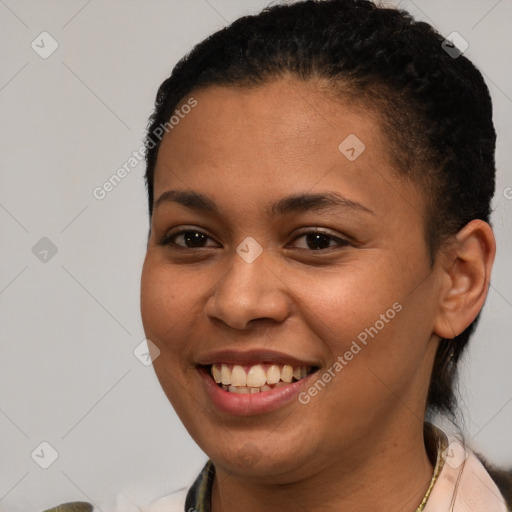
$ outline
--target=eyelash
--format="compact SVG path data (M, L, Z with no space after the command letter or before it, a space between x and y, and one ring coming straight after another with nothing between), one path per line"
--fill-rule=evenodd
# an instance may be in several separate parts
M188 233L199 234L203 235L212 241L214 239L202 231L195 229L186 229L164 236L163 239L158 244L162 246L167 246L171 245L178 248L191 250L196 249L207 249L211 247L188 247L184 245L176 244L175 240L177 237ZM330 239L330 241L337 241L337 247L343 247L351 245L349 241L345 239L331 235L323 231L314 229L302 233L295 238L294 242L300 238L310 235L322 235ZM330 246L326 248L319 249L299 248L302 250L314 253L318 253L332 249L336 246Z

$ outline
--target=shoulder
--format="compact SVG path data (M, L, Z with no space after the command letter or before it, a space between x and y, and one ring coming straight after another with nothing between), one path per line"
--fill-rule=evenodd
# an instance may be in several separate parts
M70 503L65 503L44 511L45 512L93 512L94 508L92 504L85 502L68 502Z
M507 512L511 509L507 505L505 497L477 455L468 448L460 440L449 436L447 445L443 451L442 456L444 460L443 466L426 506L424 512L446 512L450 511L457 512Z
M159 498L150 503L147 509L144 510L144 512L182 512L184 511L186 496L187 496L188 488L183 488L173 493Z
M169 492L154 494L150 498L146 495L135 493L121 493L116 499L114 507L110 510L103 510L103 512L184 512L186 496L188 491L188 487L183 487ZM93 512L97 512L94 508Z
M101 508L86 502L69 502L44 511L45 512L183 512L188 488L184 487L170 493L151 499L149 499L141 493L136 492L130 493L121 493L116 497L115 502L112 506L106 506L102 504Z
M475 454L479 459L494 482L497 486L501 493L504 498L509 510L512 510L512 468L507 470L499 468L493 467L484 457L479 454Z

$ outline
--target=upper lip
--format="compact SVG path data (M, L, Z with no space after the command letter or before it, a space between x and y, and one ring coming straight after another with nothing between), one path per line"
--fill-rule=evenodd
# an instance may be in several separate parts
M205 366L217 363L247 365L269 363L274 363L293 366L311 366L316 367L320 364L313 362L299 359L284 353L266 349L255 349L242 351L230 349L231 350L220 350L207 353L197 358L196 364L200 366Z

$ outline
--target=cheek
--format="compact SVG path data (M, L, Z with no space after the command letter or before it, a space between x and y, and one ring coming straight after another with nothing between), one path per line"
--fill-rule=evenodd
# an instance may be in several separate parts
M184 286L180 280L164 266L158 263L157 259L148 252L143 268L141 279L141 316L146 336L161 348L162 340L167 340L172 332L174 327L178 329L189 308L190 296L189 287Z
M311 283L305 292L298 282L289 287L296 291L300 289L301 316L305 327L321 340L329 352L330 360L325 361L327 368L331 368L336 377L332 379L333 390L343 388L343 392L337 393L336 401L349 401L356 396L358 402L377 402L386 396L398 393L406 381L414 378L414 372L423 362L424 355L431 332L431 312L428 305L429 289L417 288L412 292L413 275L374 260L371 264L347 267L330 275L302 281Z
M153 368L164 392L173 406L178 411L186 410L186 402L191 398L183 392L183 382L186 370L181 361L181 356L187 348L186 338L190 333L190 325L187 325L187 313L190 309L188 288L181 283L174 273L153 254L148 252L144 264L141 277L141 316L146 337L158 347L159 353L153 362Z
M390 282L383 284L381 276L385 273L375 265L352 265L340 268L328 273L317 273L308 277L299 277L294 284L290 282L289 288L293 290L297 298L297 303L303 305L300 314L313 332L321 336L329 346L333 356L342 355L358 337L364 339L365 328L369 328L379 321L378 330L382 330L382 313L389 324L396 315L393 305L400 295Z

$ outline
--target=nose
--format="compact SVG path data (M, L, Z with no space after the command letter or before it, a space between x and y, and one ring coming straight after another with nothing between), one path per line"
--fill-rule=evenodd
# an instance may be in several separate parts
M208 317L220 321L234 329L241 330L247 329L264 321L283 322L290 315L290 304L286 286L277 274L276 269L273 270L265 251L252 263L248 263L235 252L228 263L229 268L219 279L206 303L205 312Z

